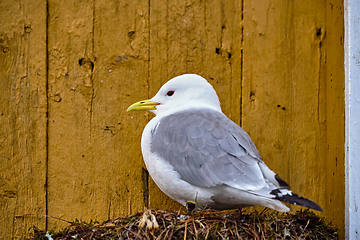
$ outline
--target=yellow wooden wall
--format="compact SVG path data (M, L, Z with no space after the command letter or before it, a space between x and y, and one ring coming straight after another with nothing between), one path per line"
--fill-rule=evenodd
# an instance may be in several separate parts
M265 162L292 186L293 191L316 202L325 210L322 214L339 227L341 235L344 231L344 92L343 45L343 2L339 0L310 1L254 0L189 0L185 1L139 0L67 0L1 0L0 5L0 228L0 238L22 237L33 224L44 230L64 226L64 222L43 216L48 215L68 220L80 219L86 221L91 219L104 220L143 210L144 206L177 210L180 206L160 192L146 172L140 149L141 132L152 114L125 111L132 102L152 97L168 79L183 73L197 73L207 78L217 91L224 112L250 134Z

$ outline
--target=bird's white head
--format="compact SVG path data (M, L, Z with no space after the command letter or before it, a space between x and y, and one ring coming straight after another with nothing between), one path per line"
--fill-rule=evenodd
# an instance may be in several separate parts
M170 113L170 112L183 110L189 108L212 108L221 111L220 107L220 103L217 95L211 84L210 84L202 77L198 75L194 74L185 74L176 77L170 80L162 86L158 92L151 100L151 101L159 103L156 108L154 112L155 114Z
M163 85L155 96L149 100L146 100L135 103L129 107L128 111L135 110L148 110L153 112L157 115L161 115L163 114L168 115L175 112L192 108L192 109L209 108L214 110L221 111L219 99L211 84L207 82L207 80L200 76L195 74L185 74L173 78Z

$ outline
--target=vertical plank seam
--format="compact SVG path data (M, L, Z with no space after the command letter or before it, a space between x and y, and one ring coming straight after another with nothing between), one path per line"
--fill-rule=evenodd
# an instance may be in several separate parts
M111 219L111 197L109 201L108 212L108 219Z
M291 8L290 13L291 11L290 24L290 31L289 35L291 36L290 39L291 59L295 59L295 37L294 8L294 3L290 2L289 3L289 4ZM294 127L295 122L294 117L294 106L296 106L295 89L295 88L292 82L291 81L290 88L291 94L290 98L291 98L289 110L289 113L291 117L290 122L286 122L288 130L290 124L290 129ZM294 143L296 143L295 135L294 131L295 130L290 130L290 139L291 146L289 151L293 151L289 153L290 159L286 161L292 161L292 157L295 157L297 154L296 146L294 151ZM292 168L288 165L290 164L286 164L285 171L284 171L287 175L288 183L289 181L292 186L291 182L293 182L292 173ZM292 61L290 62L291 66L290 76L289 80L294 78L294 73L295 63L296 62ZM300 190L299 194L302 193Z
M201 71L203 72L205 68L204 65L206 55L205 51L206 47L204 47L204 45L203 40L205 42L204 38L205 39L209 39L206 37L208 36L207 27L207 15L206 17L207 11L207 1L205 1L204 4L203 17L204 25L203 38L201 40L202 47L201 48Z
M145 208L149 208L149 172L144 168L142 168L142 173L143 189L143 198L144 206Z
M318 80L317 103L317 133L315 132L317 140L315 144L315 154L319 156L321 151L322 138L327 135L327 124L324 125L324 131L322 131L322 123L321 114L322 116L321 109L323 108L327 109L326 92L327 85L326 83L326 69L322 69L323 63L322 65L323 57L326 63L326 44L323 48L323 40L324 40L327 28L326 27L326 18L324 27L320 25L319 28L315 25L316 34L318 38L318 66ZM329 147L323 154L326 160L329 152ZM325 101L322 100L322 90L325 91ZM328 168L326 165L324 171L328 173ZM325 137L325 145L328 145L328 141ZM326 191L325 195L331 202L331 196L329 199ZM325 174L325 182L327 182L327 174ZM324 82L324 90L322 88L322 81ZM324 9L326 9L326 3L324 3ZM325 80L322 80L323 75ZM327 206L322 206L327 209ZM317 34L320 33L320 36ZM324 203L327 205L327 202Z
M152 1L148 0L148 54L147 58L148 60L148 69L147 78L148 96L148 100L150 97L150 64L151 58L150 60L151 53L150 55L151 49L151 28L150 30L151 26L150 20L151 22L150 13L151 13L150 6L151 2ZM149 121L149 117L148 115L148 119Z
M242 128L243 122L243 91L244 69L243 65L244 63L244 40L244 0L241 0L241 13L240 11L241 17L241 23L240 21L241 29L241 34L240 53L240 69L241 73L240 78L240 123L239 123Z
M92 142L92 130L93 112L93 102L95 94L94 83L95 65L96 59L94 49L96 48L94 47L95 41L95 0L93 0L93 4L92 29L92 44L91 57L90 62L93 62L93 69L92 67L90 78L92 90L90 104L90 125L89 123L90 131L90 145Z
M45 149L46 152L45 169L45 213L47 217L48 215L48 174L49 152L49 98L48 100L49 92L49 42L48 38L49 32L49 0L46 0L46 28L45 32L46 32L45 42L46 51L45 49L46 54L45 58L46 70L46 78L45 83L46 93L46 127L45 132L46 130L46 144ZM48 229L48 219L46 216L45 220L45 226L46 232Z
M148 54L147 58L148 60L148 69L147 78L148 96L148 100L150 97L150 71L151 63L150 65L151 57L151 10L151 2L152 1L148 0ZM143 192L143 199L144 207L148 208L149 206L149 182L148 171L144 168L142 168ZM147 116L149 122L149 113ZM145 173L148 175L144 176L144 174Z
M327 128L326 123L325 126L324 133L322 130L321 115L320 110L321 112L322 107L326 109L327 109L326 105L326 101L322 102L321 98L322 84L322 75L323 77L322 70L322 60L324 56L326 59L326 49L323 48L323 46L322 42L325 36L322 32L323 30L326 35L326 27L324 27L325 30L322 29L323 26L318 27L316 25L315 28L317 37L319 37L318 42L318 86L317 97L317 129L318 133L315 132L316 135L315 135L317 139L321 139L323 135L326 136ZM320 148L319 144L321 144L321 140L320 141L318 140L315 144L315 155L319 155ZM325 90L325 95L326 93L326 68L325 70L324 76L325 78L324 84ZM328 147L326 151L324 151L325 159L327 159L329 149ZM328 167L326 166L324 170L328 173ZM328 141L326 139L325 141L325 145L328 145ZM324 106L320 107L321 103ZM328 197L327 193L325 193L327 198ZM329 197L330 201L331 201L331 196ZM326 9L326 6L324 6L324 9ZM325 175L327 179L327 174L325 174ZM320 33L320 36L317 34ZM325 204L327 205L327 201Z
M169 31L168 22L168 16L169 0L166 0L166 64L167 62L166 67L166 80L170 79L169 78L169 71L168 67L169 68L168 64L169 58L169 33L168 29Z

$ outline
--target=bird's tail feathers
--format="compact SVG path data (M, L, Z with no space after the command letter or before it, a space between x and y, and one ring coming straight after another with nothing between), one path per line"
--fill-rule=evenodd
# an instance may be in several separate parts
M299 205L305 207L306 207L319 211L323 211L321 207L314 202L308 199L301 197L289 190L285 189L276 189L272 191L271 192L270 194L274 196L275 199L285 202L295 205Z

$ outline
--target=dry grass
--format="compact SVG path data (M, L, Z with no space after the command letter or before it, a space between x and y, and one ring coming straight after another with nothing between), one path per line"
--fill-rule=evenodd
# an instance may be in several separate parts
M159 210L146 210L145 214L141 212L124 218L118 218L101 223L95 222L88 223L79 221L69 222L69 226L59 231L50 231L46 232L33 227L33 233L31 239L49 239L46 234L54 239L338 239L338 233L336 228L331 226L322 218L307 210L303 211L299 211L293 214L289 213L267 212L260 213L254 212L250 214L242 214L238 211L222 211L206 210L191 214L179 213L175 213ZM156 222L158 226L156 229Z

